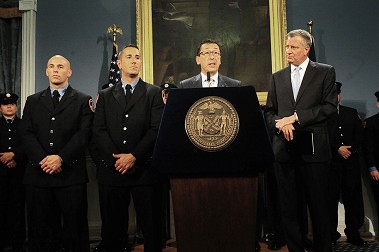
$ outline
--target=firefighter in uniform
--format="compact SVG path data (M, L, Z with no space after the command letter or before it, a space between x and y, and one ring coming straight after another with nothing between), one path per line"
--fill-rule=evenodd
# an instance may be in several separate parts
M25 220L25 192L22 180L25 168L25 156L23 151L19 134L19 127L21 119L16 115L17 111L17 103L18 95L11 93L5 93L0 95L0 100L2 117L0 119L0 252L11 246L13 251L23 251L23 247L26 235Z

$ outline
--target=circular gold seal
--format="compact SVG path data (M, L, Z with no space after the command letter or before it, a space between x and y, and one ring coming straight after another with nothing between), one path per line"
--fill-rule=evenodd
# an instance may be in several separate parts
M189 138L194 145L200 149L211 152L218 151L224 149L232 143L237 135L239 130L239 118L237 112L231 103L225 99L215 96L208 96L198 100L191 106L186 115L185 122L185 129Z

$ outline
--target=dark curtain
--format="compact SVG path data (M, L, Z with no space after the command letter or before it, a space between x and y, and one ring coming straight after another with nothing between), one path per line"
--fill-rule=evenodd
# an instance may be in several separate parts
M0 4L0 93L11 92L20 96L21 90L21 63L22 41L22 23L21 14L17 8L18 1L2 1Z

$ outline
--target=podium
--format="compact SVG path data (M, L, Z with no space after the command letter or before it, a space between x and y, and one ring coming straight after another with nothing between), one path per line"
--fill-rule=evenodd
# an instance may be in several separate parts
M153 154L152 165L161 172L169 175L171 187L177 246L178 252L206 252L255 251L257 225L256 225L258 180L257 176L259 172L264 170L273 160L273 155L263 117L254 88L250 87L208 88L171 89L163 115L157 139ZM200 140L200 148L191 137L190 129L194 128L198 138L208 141L221 135L222 127L221 118L230 125L232 116L238 124L236 136L219 150L207 149L207 141L203 147ZM229 102L234 113L227 114L219 103L224 100ZM189 118L196 118L191 121L199 121L196 113L207 118L200 117L205 122L198 125L189 125ZM203 105L198 101L203 99L210 100ZM199 109L192 110L197 103Z

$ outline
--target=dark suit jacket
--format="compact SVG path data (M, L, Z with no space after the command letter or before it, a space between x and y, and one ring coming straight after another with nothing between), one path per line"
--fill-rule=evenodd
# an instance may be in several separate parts
M155 182L156 172L152 169L148 163L151 157L155 143L159 127L164 105L161 96L161 89L158 87L140 80L136 86L130 101L126 104L125 95L121 83L118 83L113 87L100 91L97 103L93 128L94 140L99 151L101 160L98 178L99 183L109 185L124 186L150 184ZM136 163L134 168L126 174L122 175L114 168L115 160L111 155L121 153L132 153L136 158Z
M13 152L15 155L14 159L17 165L14 168L10 169L4 164L0 162L0 177L7 177L9 176L13 178L17 178L18 180L22 180L24 174L26 159L23 146L22 147L20 132L19 128L21 123L21 119L16 116L13 121L12 124L8 124L4 117L0 117L0 153L5 152Z
M361 147L363 140L363 126L356 109L339 105L339 113L334 113L330 119L328 123L329 133L330 139L330 143L333 156L333 160L337 162L343 162L345 167L349 169L354 168L358 168L356 160L352 160L358 157L357 155L361 149ZM338 150L341 145L352 146L350 150L353 154L347 159L342 158L338 153Z
M366 124L364 137L364 151L365 155L366 163L368 167L376 166L376 167L379 171L379 114L370 117L365 120Z
M178 86L180 88L202 88L202 81L201 74L199 74L197 75L187 79L180 82ZM218 76L218 87L236 87L241 86L241 82L237 80L221 75L220 73Z
M299 124L295 124L295 129L312 130L314 133L314 138L315 154L302 154L303 160L309 162L321 162L330 160L331 154L327 129L327 121L331 115L337 111L337 94L335 86L335 71L333 67L329 65L317 63L310 61L306 70L296 101L294 99L292 88L291 79L290 66L273 74L271 79L265 112L266 120L269 128L273 133L273 149L276 160L280 162L285 162L290 160L291 156L288 151L286 141L282 133L278 134L275 125L275 120L292 115L296 112L300 121Z
M85 151L91 136L91 126L93 117L93 113L89 106L89 101L91 97L76 90L69 86L58 105L54 110L49 88L28 97L24 109L22 122L23 142L29 160L25 172L24 183L37 186L46 187L60 187L84 183L88 181L86 166ZM63 159L62 172L55 174L46 174L40 167L39 162L48 155L57 154Z

